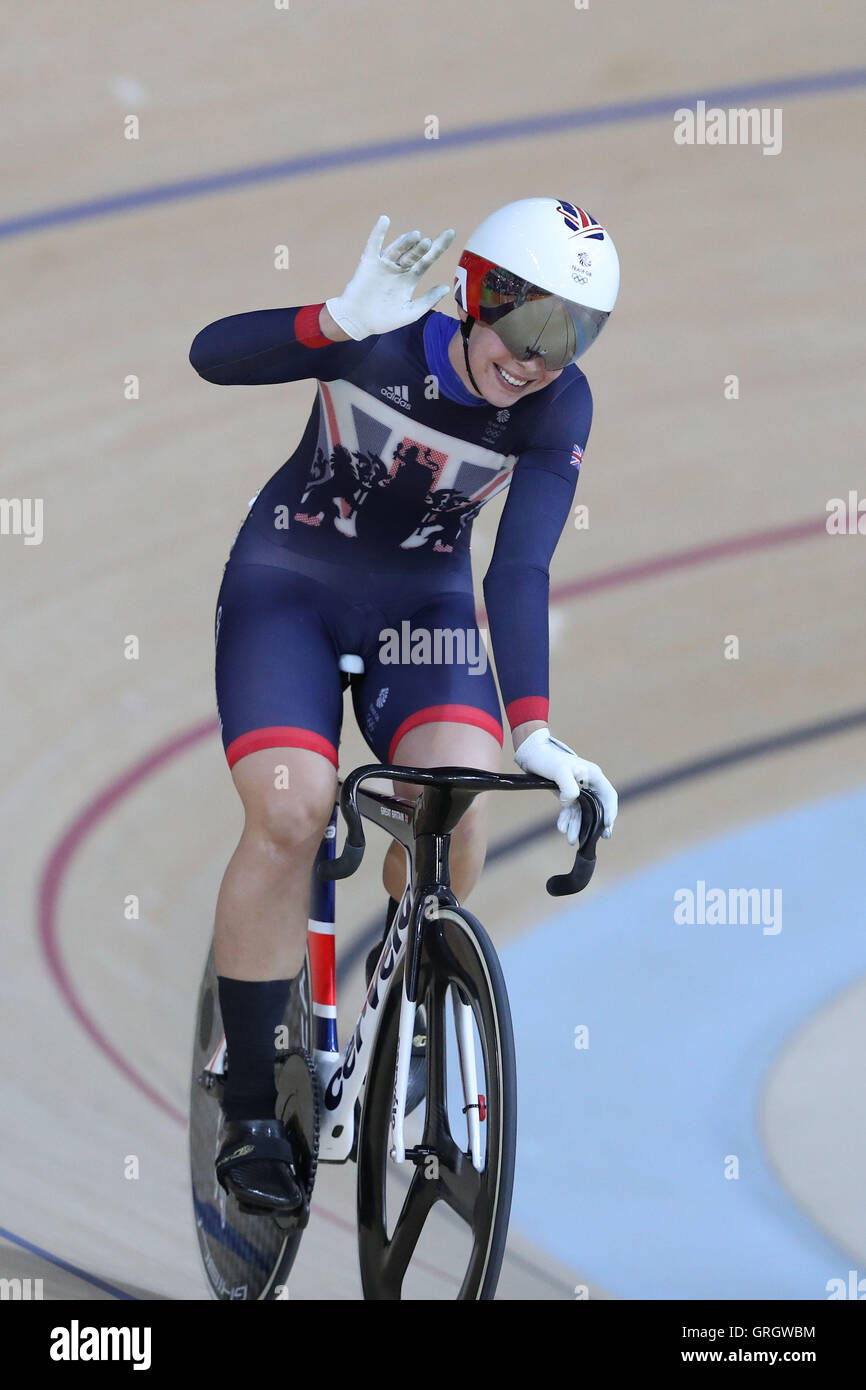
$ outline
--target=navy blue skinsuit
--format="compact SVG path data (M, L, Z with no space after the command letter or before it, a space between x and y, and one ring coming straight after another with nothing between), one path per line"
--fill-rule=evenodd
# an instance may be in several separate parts
M263 385L314 378L318 390L303 438L292 456L262 487L233 545L223 575L216 613L216 688L223 742L230 765L256 749L283 746L311 747L336 764L343 705L338 657L349 652L364 658L365 674L353 681L353 701L360 728L378 760L391 761L398 742L411 727L440 719L479 725L503 742L498 694L475 621L470 552L472 520L488 497L509 488L483 590L498 678L510 726L548 716L548 565L570 510L593 412L590 390L584 374L572 363L554 382L503 410L469 394L446 358L457 321L433 310L408 327L359 341L332 343L319 334L319 305L236 314L207 326L194 339L189 360L203 379L222 385Z

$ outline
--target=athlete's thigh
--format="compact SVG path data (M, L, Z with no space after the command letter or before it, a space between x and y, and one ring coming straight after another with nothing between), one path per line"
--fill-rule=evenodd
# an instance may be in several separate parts
M327 590L295 572L268 565L230 563L226 568L219 595L216 619L216 691L222 739L229 767L257 751L290 747L305 749L327 759L336 769L342 713L342 687Z
M421 768L444 766L457 766L495 772L500 771L502 752L498 739L484 729L468 724L437 721L416 726L402 737L395 750L393 762L397 765ZM422 789L420 785L395 781L393 785L395 795L411 800L415 799ZM475 820L486 810L488 793L482 793L473 800L471 810Z

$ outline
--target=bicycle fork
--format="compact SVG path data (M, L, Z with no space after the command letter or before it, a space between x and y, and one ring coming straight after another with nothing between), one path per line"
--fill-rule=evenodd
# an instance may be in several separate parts
M480 1122L486 1117L483 1112L484 1098L478 1091L476 1059L473 1031L473 1017L470 1005L459 998L459 993L456 987L453 991L453 1004L455 1028L457 1039L458 1055L464 1098L464 1111L467 1121L469 1149L474 1167L478 1172L482 1170Z
M422 926L419 920L407 943L407 959L403 979L391 1124L392 1138L390 1156L396 1162L404 1162L407 1157L404 1134L405 1111L417 1002L409 998L409 991L416 992L417 964ZM459 997L459 991L455 988L451 991L457 1048L467 1126L467 1144L474 1168L479 1172L483 1168L480 1125L484 1117L484 1098L478 1090L472 1007ZM425 922L434 923L440 915L440 905L435 895L428 894L418 915Z

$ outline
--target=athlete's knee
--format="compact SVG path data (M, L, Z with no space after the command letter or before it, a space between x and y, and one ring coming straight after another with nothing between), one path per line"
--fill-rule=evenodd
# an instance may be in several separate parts
M255 838L277 853L291 853L306 849L313 856L327 826L333 807L333 798L325 800L314 794L297 793L293 796L286 792L273 791L264 795L252 812L247 811L245 833Z
M283 755L282 750L273 750L269 755L251 754L246 769L239 763L235 770L235 780L245 808L245 835L275 854L291 855L304 850L309 858L314 855L332 814L336 788L336 772L325 760L308 755L306 759ZM259 759L254 767L253 758Z

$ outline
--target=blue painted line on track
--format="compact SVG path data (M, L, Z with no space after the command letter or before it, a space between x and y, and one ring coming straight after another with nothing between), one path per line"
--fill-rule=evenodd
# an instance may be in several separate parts
M409 157L429 157L463 148L556 134L568 131L673 116L674 111L702 100L709 105L793 99L851 91L866 86L866 67L780 78L757 80L741 84L616 103L474 125L441 134L438 140L427 140L418 135L318 152L207 174L21 214L0 221L0 239L8 239L61 226L134 211L143 208L229 192L256 184L299 178L335 170Z
M134 1295L44 1249L7 1229L0 1227L0 1237L68 1272L91 1285L122 1301L138 1301Z

